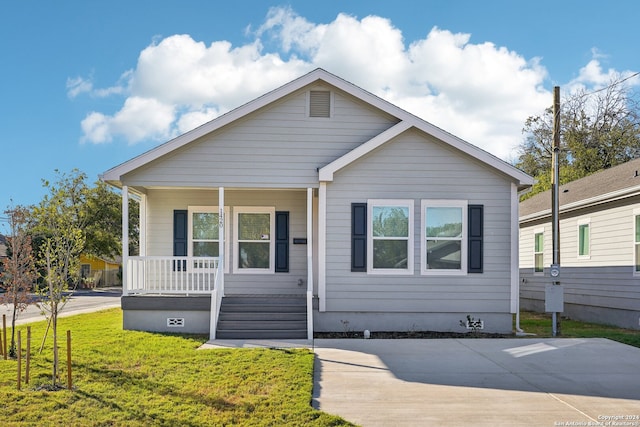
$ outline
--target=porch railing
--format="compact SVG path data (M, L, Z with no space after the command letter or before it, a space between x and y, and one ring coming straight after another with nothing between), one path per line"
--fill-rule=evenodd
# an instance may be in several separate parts
M127 278L123 290L123 295L134 294L210 294L214 291L218 272L218 258L210 257L186 257L137 256L128 258L127 271Z

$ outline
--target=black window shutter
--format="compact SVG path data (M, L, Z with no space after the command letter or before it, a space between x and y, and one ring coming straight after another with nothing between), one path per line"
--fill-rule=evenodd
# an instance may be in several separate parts
M468 273L483 273L483 205L468 205Z
M173 217L173 256L187 256L188 250L188 210L174 210ZM173 269L175 271L186 271L186 261L181 264L174 262Z
M276 236L275 245L275 272L289 272L289 212L285 211L277 211L275 214L275 232Z
M351 203L351 210L352 222L351 227L352 231L351 240L351 272L366 272L367 268L367 203Z

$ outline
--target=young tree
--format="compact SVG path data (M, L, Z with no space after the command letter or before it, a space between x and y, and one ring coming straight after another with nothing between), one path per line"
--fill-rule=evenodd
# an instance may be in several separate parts
M57 387L57 382L59 361L58 354L58 337L57 330L59 313L66 303L69 296L69 285L75 286L79 277L79 257L84 247L85 240L82 227L86 226L86 215L83 209L83 205L86 201L87 191L83 175L75 173L71 175L60 174L58 182L53 185L45 181L45 187L49 190L49 194L45 196L39 205L34 208L34 217L37 223L36 231L41 237L38 260L43 272L45 286L39 293L41 300L39 305L51 325L53 344L52 386Z
M609 85L601 90L589 93L582 89L562 100L560 116L561 136L560 169L560 184L584 177L590 174L628 161L640 156L640 111L638 103L629 87L624 84L625 80L619 76L611 81ZM523 131L526 136L518 151L518 158L515 165L527 173L535 177L538 181L529 196L551 188L551 163L553 140L553 119L551 107L540 115L527 118Z
M19 313L25 310L31 302L29 294L36 279L36 272L30 237L28 233L28 220L29 212L27 208L18 206L8 209L4 212L8 219L9 231L7 238L7 258L2 261L3 267L0 279L0 283L5 290L4 294L0 295L0 304L13 304L12 321L12 330L9 356L16 357L15 332L16 321Z

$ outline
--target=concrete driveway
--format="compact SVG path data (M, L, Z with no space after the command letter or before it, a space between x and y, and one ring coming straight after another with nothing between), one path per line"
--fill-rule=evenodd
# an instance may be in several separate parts
M361 426L597 426L640 426L640 349L604 339L468 339L378 340L314 339L315 360L313 406L326 412L338 415Z

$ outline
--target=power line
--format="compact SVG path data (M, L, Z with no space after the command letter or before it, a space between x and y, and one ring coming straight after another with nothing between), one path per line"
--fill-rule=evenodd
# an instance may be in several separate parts
M632 74L623 79L614 82L602 88L589 92L580 95L580 97L584 97L592 95L602 91L604 91L621 84L630 79L639 75L640 75L640 72L636 72Z

